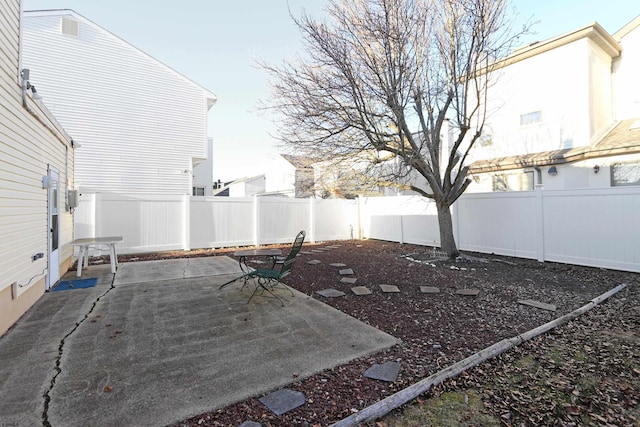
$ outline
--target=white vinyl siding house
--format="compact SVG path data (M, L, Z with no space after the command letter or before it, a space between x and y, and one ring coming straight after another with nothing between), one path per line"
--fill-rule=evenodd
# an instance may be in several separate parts
M638 163L640 159L640 130L634 130L633 123L640 118L640 90L636 83L640 61L640 18L636 18L622 30L612 36L596 22L557 37L524 47L503 60L493 74L493 84L489 89L487 102L488 114L481 141L472 150L470 171L474 179L467 192L513 191L533 190L534 185L542 185L546 189L609 188L616 185L612 165L622 162Z
M191 195L193 183L193 166L207 157L207 114L217 99L212 93L113 34L71 10L24 12L23 47L23 66L33 69L33 78L39 82L38 90L47 101L47 105L80 147L76 151L75 185L83 192L138 194L172 194Z
M0 336L41 297L47 287L54 284L60 276L67 271L71 263L73 227L72 215L66 207L65 189L73 186L73 151L70 138L49 112L45 105L33 99L30 91L26 92L23 99L20 50L20 0L0 1L0 100ZM58 205L56 236L49 233L49 206ZM42 177L47 177L50 170L58 173L58 191L49 190ZM54 237L58 243L58 248L53 258L50 246ZM30 83L38 85L37 77L32 73ZM36 254L43 254L42 257L31 258Z

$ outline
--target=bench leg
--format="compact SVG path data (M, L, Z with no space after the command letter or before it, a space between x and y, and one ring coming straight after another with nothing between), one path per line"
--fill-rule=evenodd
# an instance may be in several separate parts
M88 261L88 249L87 247L83 245L84 246L80 246L79 257L77 265L77 277L81 277L83 264ZM85 256L85 251L86 252L86 258ZM84 259L87 258L87 261Z
M110 252L111 270L114 275L116 273L117 265L117 256L116 251L115 244L110 244Z

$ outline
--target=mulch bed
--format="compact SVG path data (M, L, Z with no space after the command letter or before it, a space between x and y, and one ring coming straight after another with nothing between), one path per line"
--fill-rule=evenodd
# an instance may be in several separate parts
M334 245L338 246L325 252L301 255L287 281L288 285L400 339L402 343L380 353L354 360L349 363L304 379L296 379L288 388L305 393L306 404L278 417L258 401L259 396L185 421L178 425L236 426L247 420L257 421L264 426L322 426L331 424L408 386L502 339L512 337L581 307L591 299L622 283L630 285L629 296L637 308L639 274L481 254L469 254L455 261L440 259L431 248L369 240L305 244L303 250ZM365 378L362 374L374 364L381 364L390 361L400 362L401 370L398 379L392 383ZM234 251L226 249L123 256L120 261L226 254ZM487 406L494 405L498 413L505 417L505 424L528 425L529 421L518 418L518 411L504 404L505 398L498 395L493 404L488 393ZM354 271L355 285L340 283L339 269L329 263L343 263ZM555 305L555 312L517 304L519 299L529 299ZM332 288L345 292L345 296L337 298L323 298L316 291ZM354 286L367 286L373 294L358 296L349 290ZM627 321L628 333L638 335L638 318ZM395 285L401 290L397 293L383 293L380 284ZM478 289L477 297L456 294L460 289ZM420 286L438 287L439 292L434 294L421 293ZM638 389L630 386L626 392L637 399ZM579 333L587 338L593 326L586 326ZM638 345L631 349L632 357L638 358ZM313 258L322 262L315 265L306 264ZM605 359L605 364L614 363L616 359ZM497 363L508 364L508 359L500 359ZM583 345L579 340L566 345ZM473 379L472 384L480 384L481 379ZM554 383L545 387L553 390Z

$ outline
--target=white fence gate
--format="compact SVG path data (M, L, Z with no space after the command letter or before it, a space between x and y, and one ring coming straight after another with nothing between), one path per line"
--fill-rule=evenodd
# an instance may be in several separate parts
M361 237L439 247L439 231L435 204L431 200L416 196L381 197L352 200L297 199L260 197L248 198L193 197L189 196L151 196L108 194L83 194L74 216L76 238L97 236L122 235L125 243L118 249L123 253L285 243L290 243L300 229L307 231L307 241L341 240ZM640 272L640 187L623 188L571 190L542 190L522 192L465 194L456 203L453 210L454 232L459 249L463 250Z

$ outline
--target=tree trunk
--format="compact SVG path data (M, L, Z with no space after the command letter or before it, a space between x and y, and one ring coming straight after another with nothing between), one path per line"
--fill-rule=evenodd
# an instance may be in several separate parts
M457 248L453 231L453 224L450 206L446 206L440 202L436 202L437 207L441 249L447 254L449 258L454 258L458 256L459 252Z

